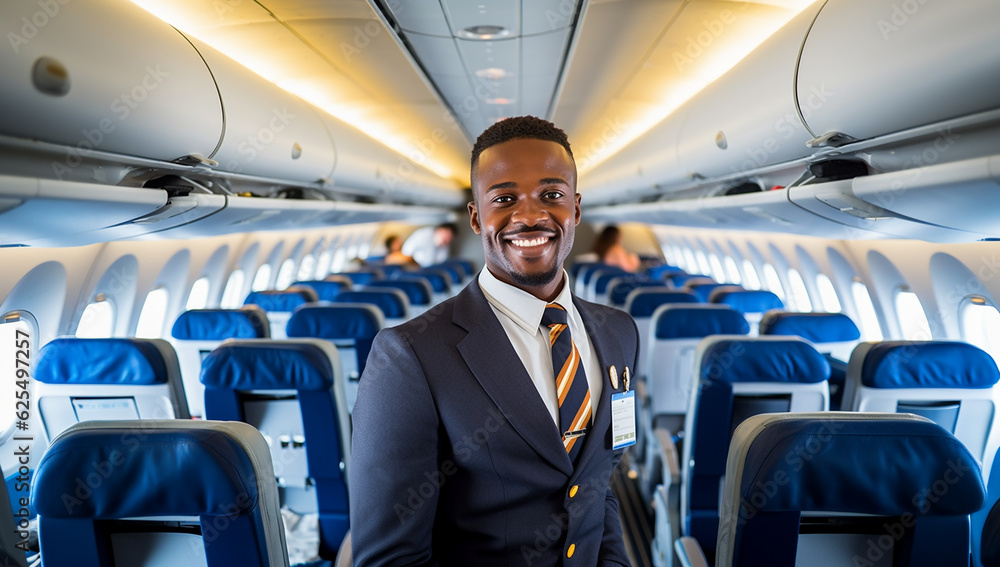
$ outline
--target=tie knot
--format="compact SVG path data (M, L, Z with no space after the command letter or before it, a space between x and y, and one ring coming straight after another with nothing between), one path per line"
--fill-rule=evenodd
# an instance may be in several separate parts
M568 321L568 313L559 303L551 303L546 305L542 318L542 325L549 326L556 324L566 325Z

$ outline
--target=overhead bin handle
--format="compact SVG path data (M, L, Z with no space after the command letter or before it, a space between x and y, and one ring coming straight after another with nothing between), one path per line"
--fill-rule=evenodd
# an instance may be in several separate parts
M827 147L834 148L843 146L858 141L858 139L854 137L844 133L836 131L830 131L822 135L812 139L806 142L807 147L814 148L822 148Z
M171 160L174 163L187 166L197 166L216 167L220 164L218 162L209 158L205 157L198 153L190 153L190 154Z

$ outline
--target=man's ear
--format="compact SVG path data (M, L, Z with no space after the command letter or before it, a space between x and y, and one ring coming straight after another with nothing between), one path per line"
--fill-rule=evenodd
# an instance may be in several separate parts
M481 234L481 230L479 220L478 212L474 201L471 201L467 204L467 208L470 216L470 225L472 229L477 235Z
M578 225L580 224L582 218L581 207L581 194L577 192L575 195L575 224Z

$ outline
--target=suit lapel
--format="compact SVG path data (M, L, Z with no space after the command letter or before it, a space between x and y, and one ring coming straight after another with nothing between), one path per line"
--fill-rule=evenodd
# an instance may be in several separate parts
M532 381L482 292L477 279L465 288L456 299L454 322L469 333L456 346L472 373L518 434L541 456L567 475L572 474L573 468L561 442L558 430Z
M620 374L624 369L624 365L633 362L625 359L619 344L611 339L606 328L602 332L598 332L602 325L594 317L589 307L574 296L574 302L582 318L589 337L594 348L602 375L601 380L605 379L604 374L611 365L615 365ZM611 449L610 431L611 421L611 395L616 392L611 387L610 381L606 381L602 385L601 399L598 405L592 428L593 433L586 436L584 445L578 458L577 467L586 462L596 454Z

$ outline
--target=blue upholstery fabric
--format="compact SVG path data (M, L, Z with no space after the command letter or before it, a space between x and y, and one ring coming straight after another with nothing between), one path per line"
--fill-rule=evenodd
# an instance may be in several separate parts
M968 343L941 341L885 341L872 346L865 357L861 372L861 381L864 386L875 388L988 388L997 383L1000 376L996 363L988 353Z
M173 338L181 340L223 340L229 338L269 338L269 323L263 311L259 309L249 308L241 309L206 309L190 310L181 314L174 323L171 333Z
M976 567L989 567L1000 565L1000 460L994 456L989 478L987 482L988 493L986 506L971 516L972 543L973 560ZM996 456L1000 456L999 451Z
M748 339L744 340L719 340L705 350L699 374L703 380L723 381L728 383L749 382L817 383L829 379L830 367L825 357L819 353L808 343L796 340L762 341ZM729 359L735 359L739 363L734 363Z
M424 284L425 280L418 280L400 277L392 280L373 280L364 285L372 287L386 287L400 290L404 292L412 305L416 305L425 306L430 304L431 298Z
M667 310L661 313L654 322L655 326L655 338L660 339L671 339L698 338L718 334L747 334L749 330L749 325L740 313L731 309L701 309L695 306L689 307L678 306Z
M814 343L854 341L860 339L860 332L857 326L850 317L842 313L832 313L816 312L806 313L775 311L771 311L764 316L760 323L760 335L792 335L801 337Z
M406 277L415 278L423 278L431 284L432 290L436 293L445 293L450 291L450 276L446 271L429 268L426 268L415 272L405 274Z
M354 340L359 373L363 371L374 338L380 329L380 322L371 312L364 308L337 304L325 306L307 306L296 311L289 320L286 331L288 337L317 338L331 340Z
M336 275L350 279L354 285L366 285L380 277L380 275L370 271L364 272L358 271L356 272L343 272L334 275Z
M618 283L609 293L609 300L612 305L622 305L631 291L637 288L644 287L663 287L663 282L652 280L642 280L633 279L629 280L624 280Z
M168 380L168 371L162 354L153 344L142 340L122 338L92 339L72 338L57 338L44 345L40 350L34 378L40 382L52 384L111 384L146 385L165 384Z
M223 434L203 429L193 430L124 428L81 430L62 436L43 456L36 470L32 493L33 508L42 516L54 518L118 518L172 515L215 515L224 506L232 516L249 513L257 506L257 482L252 462L236 441ZM90 475L105 476L109 490L96 490L87 498L78 497L67 504L64 495L77 495L77 479L85 479ZM120 483L139 483L126 489ZM196 478L199 482L184 482L185 478Z
M619 268L602 268L595 274L596 280L594 280L594 289L597 294L602 294L606 292L608 284L615 278L622 278L628 280L635 279L635 275Z
M894 565L923 566L968 565L968 515L983 506L985 491L977 462L960 441L936 424L922 421L887 419L883 416L866 419L841 419L834 414L828 419L805 418L776 421L767 424L751 442L746 454L742 477L726 481L737 483L740 502L733 541L734 565L794 565L794 553L789 557L775 556L775 551L794 549L799 536L799 512L833 512L898 517L885 523L885 531L878 531L894 547Z
M687 286L685 288L695 294L699 301L708 303L710 297L713 293L723 289L726 289L734 291L743 289L738 286L735 286L731 284L709 283L694 283Z
M292 284L293 287L306 287L311 289L316 293L318 301L334 301L337 296L344 291L350 290L351 286L343 281L333 281L311 280L309 281L299 281Z
M589 270L598 267L602 267L606 265L599 262L575 262L569 267L568 272L571 277L575 279L585 270Z
M402 274L406 271L406 267L402 265L398 264L384 264L379 266L379 269L383 272L383 277L392 278Z
M662 281L667 275L682 274L685 272L680 268L672 265L662 264L663 265L654 266L647 268L646 273L650 279Z
M293 389L307 391L329 391L333 384L334 375L326 354L312 344L284 344L268 344L266 348L243 345L223 345L209 353L203 363L201 380L207 388L241 390Z
M783 309L785 304L773 293L769 291L759 290L749 290L721 292L710 297L710 302L728 305L743 313L763 313L773 309Z
M206 416L210 419L246 421L243 403L243 391L268 389L283 390L296 389L306 440L305 448L309 476L315 489L319 513L322 557L331 558L335 556L340 543L348 529L348 508L346 478L339 466L348 447L341 447L339 418L333 390L333 371L328 356L314 345L270 343L227 343L212 352L205 363L201 381L206 385L205 398Z
M689 292L679 291L672 291L664 289L664 291L642 293L634 298L629 309L629 314L635 317L650 317L659 306L669 303L697 303L698 301L696 296Z
M291 312L303 304L317 301L316 292L309 288L289 288L282 291L271 290L255 292L251 292L244 301L244 305L256 305L266 312Z
M456 285L461 283L465 273L464 266L460 264L441 263L439 264L428 266L427 269L440 270L447 272L450 277L451 283Z
M713 280L713 277L703 274L672 273L674 274L668 274L664 276L664 280L670 283L674 286L678 288L685 286L688 281L698 279Z
M359 291L352 291L344 292L334 300L334 303L366 303L375 305L380 308L386 318L401 318L406 316L406 306L401 299L390 290L374 289L363 289Z

